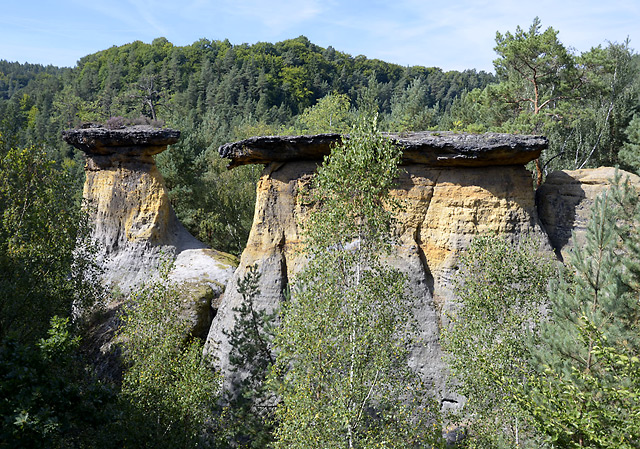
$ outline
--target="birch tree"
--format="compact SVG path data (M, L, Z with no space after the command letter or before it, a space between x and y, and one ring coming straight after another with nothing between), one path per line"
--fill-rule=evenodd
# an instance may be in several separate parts
M283 306L281 327L276 339L276 382L281 401L277 413L276 448L314 448L423 447L436 444L440 431L430 397L416 375L407 365L408 346L415 339L411 298L406 295L406 275L384 263L383 257L390 249L393 219L391 202L388 195L398 171L400 152L369 125L359 125L343 143L334 149L314 178L308 197L312 211L305 227L305 248L309 264L294 280L289 301Z

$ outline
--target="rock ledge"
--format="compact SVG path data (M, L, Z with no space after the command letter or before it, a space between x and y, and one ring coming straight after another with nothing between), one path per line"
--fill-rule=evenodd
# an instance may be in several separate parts
M403 164L424 164L434 167L478 167L502 165L522 165L539 157L541 151L547 147L548 141L545 137L496 133L477 134L426 131L396 134L391 133L385 134L391 141L403 148ZM321 160L330 153L332 147L348 136L337 134L319 134L304 136L272 136L254 137L241 141L222 145L219 149L219 155L232 161L227 165L230 169L240 165L309 160Z
M135 162L149 164L153 162L152 156L166 150L168 145L176 143L181 135L179 130L164 128L156 128L146 125L138 125L115 129L100 127L93 127L81 129L73 129L62 131L63 140L84 152L96 164L102 168L120 162Z

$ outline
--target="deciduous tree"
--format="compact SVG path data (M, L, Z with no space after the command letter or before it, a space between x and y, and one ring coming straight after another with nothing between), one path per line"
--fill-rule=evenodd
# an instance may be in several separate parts
M123 379L121 397L129 413L124 424L126 445L135 447L188 448L208 444L207 424L216 413L221 384L219 377L202 355L202 342L189 336L187 319L182 315L184 294L180 286L167 280L171 264L165 264L161 269L161 276L132 294L126 304L118 333L123 345L125 368Z
M555 271L552 257L543 251L540 242L528 240L516 245L499 236L476 237L460 261L460 270L455 282L455 291L459 299L459 305L451 316L450 326L444 330L442 340L452 372L454 388L467 399L460 416L470 423L469 447L538 447L539 442L532 433L531 421L511 396L511 382L525 382L533 369L531 365L531 343L535 343L535 333L543 318L543 312L548 300L548 283ZM530 335L533 340L527 341L525 335Z
M335 448L412 447L424 444L436 444L440 431L431 400L417 376L407 366L408 346L414 337L412 299L406 295L406 278L401 272L386 265L382 259L391 242L392 211L387 194L397 173L400 152L369 126L359 125L344 143L334 149L314 178L310 198L313 210L305 227L305 243L308 265L294 280L290 300L282 306L282 324L276 339L278 381L274 381L281 400L277 413L276 448Z
M44 335L53 316L70 317L74 307L78 310L91 305L100 298L103 292L94 276L96 272L89 236L89 228L86 215L81 211L81 203L75 195L74 181L69 173L51 160L43 149L35 147L21 149L11 149L0 157L0 340L10 335L22 341L35 341Z

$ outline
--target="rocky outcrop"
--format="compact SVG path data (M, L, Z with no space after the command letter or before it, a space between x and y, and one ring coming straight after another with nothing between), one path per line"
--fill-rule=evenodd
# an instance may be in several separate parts
M475 134L424 131L420 132L397 134L387 133L386 137L403 148L402 164L424 164L434 167L474 167L504 165L522 165L538 157L540 153L548 144L547 139L541 136L527 136L495 133ZM219 152L222 157L230 159L228 169L247 164L267 164L273 162L304 161L322 161L324 157L330 153L332 147L348 137L337 134L322 134L309 136L269 136L255 137L238 142L226 144L220 147Z
M118 129L95 127L63 131L63 139L83 151L86 156L84 196L93 226L93 237L99 249L99 261L104 271L102 281L125 293L154 277L161 263L174 259L175 265L169 278L184 284L186 312L193 324L193 332L206 335L212 315L209 304L221 295L236 266L235 257L208 248L188 233L178 221L169 201L162 177L157 168L153 156L167 149L168 145L177 142L180 134L178 130L154 128L147 126L135 126Z
M546 143L545 139L531 136L416 133L389 137L404 149L402 173L392 194L403 202L404 209L398 217L398 245L388 261L408 274L411 291L416 299L416 315L420 322L423 344L415 348L411 363L440 394L444 404L455 404L459 399L449 392L445 383L445 367L441 359L439 332L452 298L451 281L460 253L478 233L497 232L516 241L529 234L546 242L546 237L538 222L531 175L524 167L525 163L537 157ZM288 282L305 263L301 251L300 223L304 222L307 211L300 206L297 196L301 188L308 183L317 168L318 159L338 140L330 135L318 136L318 152L314 153L314 137L255 138L221 147L220 154L231 158L231 167L252 162L269 162L258 183L254 222L246 248L209 332L206 350L217 356L224 372L228 372L229 343L225 334L235 325L234 307L240 306L241 297L237 292L237 281L245 275L248 266L257 264L260 272L260 307L273 310L283 299L283 292Z
M228 354L230 350L227 334L236 323L234 308L242 302L236 286L254 263L261 273L259 307L272 311L280 305L289 282L305 264L301 240L301 225L309 214L298 199L299 192L308 186L320 162L343 137L334 133L314 136L258 137L222 146L219 154L230 159L229 168L252 163L266 164L258 185L253 227L236 271L233 257L207 248L188 233L177 220L153 158L180 137L176 130L135 127L120 129L89 128L64 132L63 139L84 151L87 157L84 195L89 205L95 238L100 246L104 280L126 292L153 276L164 258L176 257L171 277L182 284L186 308L180 312L190 321L193 335L208 336L205 351L217 357L224 373L230 377ZM392 194L403 206L396 225L397 245L387 261L407 274L423 341L414 347L410 362L439 395L443 408L454 407L463 399L449 391L439 340L441 328L447 325L447 311L456 302L451 288L460 255L477 234L497 233L517 242L530 236L555 249L560 258L566 258L571 248L583 240L594 198L608 187L616 171L611 168L553 172L535 194L531 174L523 165L539 156L547 141L543 137L500 134L467 134L425 132L387 135L403 149L402 170ZM109 310L110 319L97 322L98 352L112 342L114 317ZM640 189L640 177L623 173ZM213 305L217 312L210 326Z
M611 167L602 167L595 169L589 169L556 171L550 174L536 192L539 213L541 221L558 256L562 260L567 260L572 248L584 243L588 223L591 217L591 208L597 196L608 189L616 173L616 169ZM624 179L628 177L629 181L640 190L640 177L619 169L619 175Z

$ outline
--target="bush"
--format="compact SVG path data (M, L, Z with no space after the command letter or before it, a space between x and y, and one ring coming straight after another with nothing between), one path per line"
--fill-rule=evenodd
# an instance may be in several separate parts
M133 293L126 304L119 333L123 346L127 368L124 374L121 397L128 407L129 416L125 431L127 443L133 447L167 448L190 447L213 444L211 435L207 435L207 426L218 410L216 402L219 397L221 384L219 375L214 372L209 361L202 357L202 341L189 337L187 321L180 315L183 306L179 286L167 280L168 269L164 267L161 278Z
M79 339L72 336L68 318L53 317L47 336L35 344L26 344L10 338L5 340L0 347L0 422L0 448L23 448L27 447L50 448L101 447L118 447L107 444L107 440L112 440L109 430L118 417L116 395L114 390L99 382L88 374L77 354Z

